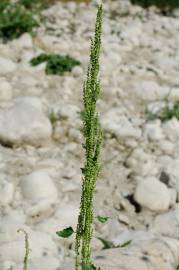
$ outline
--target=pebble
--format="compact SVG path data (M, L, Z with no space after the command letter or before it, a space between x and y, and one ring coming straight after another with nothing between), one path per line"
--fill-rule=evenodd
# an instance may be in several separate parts
M172 142L174 142L179 139L179 123L178 118L177 120L174 116L171 120L169 120L163 124L163 130L166 135L167 138Z
M135 193L135 198L138 203L142 206L147 208L153 211L159 212L168 210L171 202L171 193L167 186L156 178L154 177L147 177L147 178L140 180L137 185Z
M37 103L34 99L28 98L20 99L22 100L17 100L11 108L4 110L0 112L0 142L6 145L17 145L28 144L32 145L39 146L46 144L51 139L52 128L49 120L37 107Z
M21 188L23 196L27 199L34 202L38 201L42 199L50 199L55 202L57 201L58 196L58 192L56 187L53 181L50 177L46 171L40 170L39 171L35 171L23 178L20 185L21 185Z
M12 92L12 88L10 83L4 79L1 78L0 81L0 101L7 101L11 99L13 95Z
M135 127L131 121L124 116L121 116L119 111L116 109L112 109L110 110L102 116L101 123L104 130L110 132L108 133L114 134L119 138L125 139L130 138L132 138L139 139L141 135L141 130L137 127Z
M9 73L10 73L14 72L17 68L17 66L14 62L7 58L3 58L5 57L0 56L0 74L1 76L6 75Z
M13 184L8 182L4 180L1 180L0 185L0 206L6 206L12 202L13 200L14 191L14 187Z
M171 237L177 239L179 239L179 204L177 203L174 208L175 209L171 209L169 212L161 214L155 217L154 221L153 222L150 226L151 230L156 233L161 234L165 236Z

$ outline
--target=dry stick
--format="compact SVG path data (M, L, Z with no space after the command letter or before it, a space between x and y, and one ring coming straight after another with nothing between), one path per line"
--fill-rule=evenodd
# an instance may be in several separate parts
M78 222L76 232L76 241L75 245L76 257L76 261L75 270L79 270L79 266L82 265L82 270L88 269L92 269L91 258L91 250L90 245L93 233L92 222L93 224L93 195L96 185L97 178L99 173L100 166L99 162L101 145L102 141L102 133L98 115L96 111L96 105L100 92L100 83L98 78L99 68L99 61L101 42L102 22L102 18L103 10L101 4L98 8L95 27L95 33L94 38L91 42L90 61L88 68L87 77L86 81L84 82L83 93L83 98L84 108L82 113L83 125L83 131L85 142L84 141L85 157L85 161L84 168L82 168L82 190L80 206L80 212L78 218Z

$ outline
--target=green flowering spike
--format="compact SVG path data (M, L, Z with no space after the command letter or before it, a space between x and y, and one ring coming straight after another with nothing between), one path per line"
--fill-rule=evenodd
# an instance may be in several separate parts
M83 91L83 102L84 106L81 114L83 123L83 128L84 142L83 147L85 150L85 163L82 169L82 192L81 197L80 210L76 232L76 242L75 246L76 256L76 265L75 270L79 270L79 265L91 266L91 252L90 243L92 238L93 232L92 224L93 222L93 196L100 167L99 161L100 157L100 152L102 140L102 132L97 111L96 110L96 103L98 99L100 92L100 82L98 77L99 69L99 60L101 43L102 21L102 4L98 8L95 27L95 33L94 37L91 42L90 61L88 68L86 81L84 82Z

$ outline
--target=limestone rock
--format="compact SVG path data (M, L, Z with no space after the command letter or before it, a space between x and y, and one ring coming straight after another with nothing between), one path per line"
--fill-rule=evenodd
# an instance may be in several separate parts
M143 179L138 182L137 187L135 193L135 198L138 203L142 206L147 208L153 211L163 211L168 210L169 207L171 202L171 195L170 191L166 185L158 180L157 178L153 177L148 177L145 179Z
M15 71L17 67L17 66L14 62L9 59L5 58L1 56L0 57L0 75L8 75L6 74L11 73Z
M43 199L52 199L55 201L56 201L58 197L58 193L53 181L50 177L46 172L47 171L40 170L39 171L35 171L25 177L24 178L21 182L21 185L22 193L26 199L27 199L31 201L37 201Z
M35 99L27 98L17 99L14 104L11 108L0 112L0 140L3 144L12 145L28 144L32 145L39 146L43 145L49 141L52 133L52 128L49 120L37 106L38 100L36 103Z

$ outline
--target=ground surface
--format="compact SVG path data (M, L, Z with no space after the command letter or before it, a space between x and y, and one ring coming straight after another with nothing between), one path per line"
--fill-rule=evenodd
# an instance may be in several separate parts
M179 98L179 16L176 11L172 17L162 16L153 9L147 11L137 6L131 6L127 0L105 2L104 7L103 45L101 59L101 74L102 94L98 106L100 113L104 136L100 176L95 195L95 214L111 216L110 221L103 225L95 221L95 235L113 241L116 246L132 239L131 244L125 248L100 251L103 245L95 238L92 244L96 263L104 270L142 270L146 269L165 270L176 270L178 265L179 245L179 209L178 205L179 191L179 121L175 118L162 122L158 119L149 121L146 111L157 112L168 103L171 107ZM14 269L20 269L24 251L23 236L16 233L18 228L24 228L29 234L31 249L29 270L46 270L69 269L74 256L73 248L73 239L63 240L57 238L54 232L67 226L75 227L80 197L81 172L79 168L83 166L84 153L81 145L82 141L80 112L82 108L82 85L86 72L88 61L90 38L92 36L96 11L96 4L76 4L72 2L66 4L58 3L44 12L48 19L37 31L37 36L32 39L28 33L18 39L7 43L0 42L0 196L0 270L8 270L12 264ZM69 54L79 60L82 64L63 76L46 76L44 70L44 63L36 67L31 67L28 60L42 52L51 53ZM52 110L57 117L55 124L49 121Z

